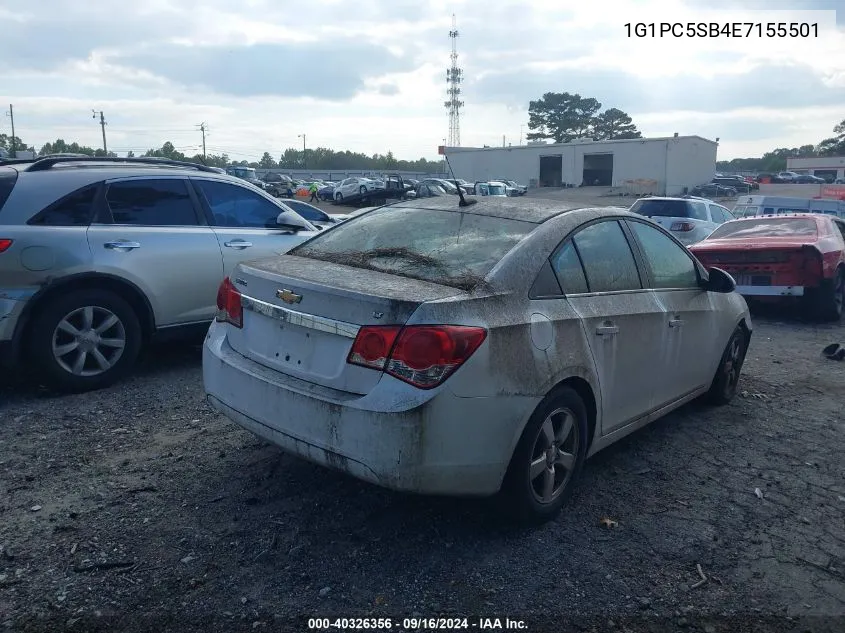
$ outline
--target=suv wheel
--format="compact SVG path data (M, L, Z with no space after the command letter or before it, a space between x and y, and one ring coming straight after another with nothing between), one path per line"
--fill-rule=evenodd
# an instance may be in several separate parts
M35 318L31 332L31 348L36 365L44 380L60 391L81 392L105 387L120 379L135 363L141 346L141 328L137 317L131 306L117 294L106 290L91 289L68 293L51 301Z

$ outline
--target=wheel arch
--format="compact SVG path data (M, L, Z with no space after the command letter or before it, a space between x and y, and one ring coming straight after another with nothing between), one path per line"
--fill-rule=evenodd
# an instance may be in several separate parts
M587 414L587 418L588 436L586 450L588 454L595 438L595 434L598 424L598 403L592 385L584 378L580 376L571 376L562 380L555 385L552 391L559 389L563 387L568 387L575 391L584 403Z
M143 340L148 342L155 329L155 316L151 305L145 294L134 284L124 279L111 275L100 273L82 273L57 280L44 286L27 303L16 326L13 338L13 355L16 359L27 342L35 318L53 298L64 292L89 289L101 289L113 292L128 302L135 312L141 324Z

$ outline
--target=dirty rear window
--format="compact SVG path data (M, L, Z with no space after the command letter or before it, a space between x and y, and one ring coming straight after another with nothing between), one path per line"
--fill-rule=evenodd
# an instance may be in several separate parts
M690 218L703 220L707 220L706 211L703 204L699 204L691 203L685 200L639 200L633 204L630 210L641 215L649 217L667 217Z
M721 225L707 239L749 239L763 237L817 237L817 226L814 220L807 218L761 218L735 221Z
M0 167L0 211L1 211L13 189L17 179L18 172L12 168L6 167Z
M347 221L291 250L288 254L361 268L372 269L467 290L475 288L501 259L522 239L536 227L534 223L467 213L413 208L384 207Z

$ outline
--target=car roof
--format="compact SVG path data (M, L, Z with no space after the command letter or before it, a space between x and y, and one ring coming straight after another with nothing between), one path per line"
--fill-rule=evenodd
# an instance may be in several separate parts
M536 198L512 197L488 198L480 199L472 198L476 203L466 207L461 207L457 196L426 198L400 202L388 206L396 208L412 208L453 212L517 220L539 224L563 213L585 209L591 209L601 212L606 208L581 205L571 202ZM623 215L634 217L642 217L619 207L607 207L608 215L618 215L624 211Z

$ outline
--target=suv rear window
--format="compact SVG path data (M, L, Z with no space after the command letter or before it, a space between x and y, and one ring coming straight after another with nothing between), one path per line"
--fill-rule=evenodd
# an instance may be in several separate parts
M385 272L467 290L475 288L497 263L522 239L536 228L535 223L468 213L412 208L384 207L349 220L289 251L292 255Z
M0 211L1 211L13 189L18 176L17 170L7 167L0 167Z
M706 211L703 204L696 205L686 200L645 199L636 201L631 207L631 211L647 217L667 217L690 218L702 220L707 220Z
M811 237L817 237L817 223L811 218L789 218L777 217L775 218L755 218L743 219L724 224L717 228L707 239L740 239L766 237L788 237L792 236Z

